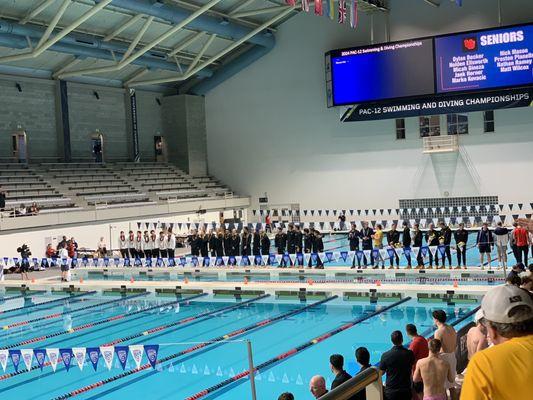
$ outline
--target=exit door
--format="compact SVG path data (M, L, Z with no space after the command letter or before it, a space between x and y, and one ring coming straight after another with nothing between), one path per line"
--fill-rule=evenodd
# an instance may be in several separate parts
M18 131L12 134L12 150L13 156L17 162L22 163L27 163L28 158L27 149L27 136L25 131Z

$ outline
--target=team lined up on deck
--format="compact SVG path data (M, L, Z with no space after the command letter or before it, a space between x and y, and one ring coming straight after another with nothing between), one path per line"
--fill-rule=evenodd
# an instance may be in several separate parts
M469 238L475 234L475 245L479 250L481 267L487 260L490 269L492 260L491 253L496 247L498 256L498 267L506 267L509 245L518 263L528 264L529 252L533 258L533 236L517 224L510 230L499 223L495 230L491 230L486 223L477 233L469 234L462 223L454 231L442 221L438 229L431 223L427 231L422 231L417 223L411 229L405 221L401 232L394 223L390 230L385 232L379 223L373 230L367 222L363 222L360 230L354 222L348 234L349 248L349 260L352 264L352 268L380 268L384 268L387 260L390 264L389 268L399 268L401 254L406 258L408 270L414 266L419 269L452 267L452 249L456 254L456 268L466 268L466 254L469 247ZM230 257L224 264L234 265L239 264L235 257L243 257L246 265L273 264L271 248L272 240L265 230L252 230L245 226L240 234L236 229L203 230L193 230L187 238L192 257L205 258L214 257L219 258ZM273 239L277 261L281 267L296 266L310 266L323 267L324 245L322 233L312 228L302 228L297 224L289 223L286 230L279 227ZM155 230L126 234L122 231L118 240L122 258L175 258L176 237L170 228L156 234ZM269 256L265 262L260 256ZM429 261L425 267L425 257Z

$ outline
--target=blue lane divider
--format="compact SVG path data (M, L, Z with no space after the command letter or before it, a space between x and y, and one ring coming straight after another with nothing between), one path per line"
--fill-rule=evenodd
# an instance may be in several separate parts
M332 296L324 299L301 308L296 309L258 322L243 328L238 329L210 340L195 345L182 351L167 356L156 361L156 364L160 364L181 356L197 351L215 343L222 342L256 329L260 329L264 327L293 316L337 298L339 296ZM54 400L63 400L89 391L121 379L148 369L153 366L149 363L112 377L96 382L92 384L57 397Z
M379 310L364 316L360 317L321 335L314 338L309 341L302 344L262 363L256 366L253 372L267 369L284 360L317 344L333 336L391 309L412 299L411 297L407 297L401 300ZM249 370L240 373L215 385L214 385L186 398L186 400L196 400L236 382L246 377L250 374Z
M93 295L97 293L96 291L91 291L87 292L75 294L72 294L68 296L40 303L32 304L27 306L23 306L7 310L0 311L0 315L2 315L16 311L25 310L36 307L45 306L44 309L48 308L49 305L58 303L63 301L68 300L79 298L85 296Z
M37 294L42 294L46 292L47 291L41 290L37 291L32 291L29 293L25 293L18 295L7 297L0 298L0 302L2 302L12 300L29 296Z
M120 301L127 300L143 296L150 294L148 291L143 293L135 294L130 296L126 296L118 298L108 301L92 305L86 306L73 310L66 312L57 313L51 314L36 318L28 320L21 321L3 326L3 330L8 330L16 327L25 326L37 321L44 320L49 320L58 318L66 314L74 314L86 310L106 305L113 304ZM36 325L35 327L42 327L56 323L53 321L48 323Z

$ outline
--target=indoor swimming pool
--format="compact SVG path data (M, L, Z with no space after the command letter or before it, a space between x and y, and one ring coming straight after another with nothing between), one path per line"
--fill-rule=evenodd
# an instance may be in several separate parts
M125 398L176 399L199 398L239 399L250 398L250 380L242 373L250 367L246 340L251 342L253 361L258 370L255 377L258 399L272 399L284 391L290 391L298 398L308 398L308 382L312 375L323 374L331 384L332 376L328 361L330 353L344 354L348 371L352 373L358 369L354 360L354 350L361 345L370 350L372 363L378 363L381 353L391 347L389 338L392 330L404 330L406 323L413 323L428 337L433 331L431 312L435 309L445 309L451 322L458 328L470 321L474 304L449 306L442 302L422 303L410 298L374 303L367 301L344 301L335 296L310 299L306 301L282 300L266 295L248 296L240 300L202 295L184 295L182 299L171 296L159 297L146 293L133 293L124 295L87 292L74 295L37 293L19 297L15 294L5 294L0 305L3 328L0 332L1 349L37 349L110 346L159 345L159 352L154 369L143 356L141 368L137 369L131 355L126 359L124 372L116 356L109 369L101 356L95 372L89 358L85 359L82 372L74 362L67 373L60 359L55 373L47 363L41 371L34 357L30 372L21 361L17 374L11 362L7 362L7 369L0 377L0 397L9 398L42 399L65 399L75 396L84 399L120 399Z

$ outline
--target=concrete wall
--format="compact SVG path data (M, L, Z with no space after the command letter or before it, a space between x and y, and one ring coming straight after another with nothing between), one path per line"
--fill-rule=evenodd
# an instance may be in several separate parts
M422 154L422 142L419 136L417 118L407 119L407 140L396 140L394 120L353 123L339 123L339 109L327 109L325 103L324 53L331 49L368 44L370 40L370 17L360 14L359 26L355 30L312 14L300 13L280 27L277 34L277 46L271 53L222 84L207 95L206 104L209 172L240 193L252 196L252 204L257 208L257 198L267 192L272 204L300 203L303 208L356 208L397 207L399 198L440 197L446 192L453 196L482 194L499 195L502 202L528 201L533 195L533 187L528 184L533 165L531 154L533 147L533 110L529 108L496 111L496 133L482 134L482 113L470 113L470 134L460 138L463 149L460 154L431 156ZM442 1L437 9L420 0L391 1L390 26L390 40L402 39L498 25L496 0L470 0L460 7L449 1ZM502 3L503 25L533 20L533 5L530 0L509 0ZM375 15L375 42L386 41L385 15ZM440 123L445 133L445 115Z
M205 102L203 97L184 95L163 97L163 129L168 148L168 154L169 160L188 173L195 176L201 176L207 174L207 155Z
M56 132L55 102L54 98L55 88L54 82L27 78L6 79L5 75L0 77L0 158L12 158L12 133L20 126L28 133L28 153L30 157L42 158L47 157L55 157L58 151L58 144ZM20 83L21 93L16 87L16 83Z
M2 75L0 79L0 141L0 159L11 157L11 136L19 124L27 132L30 162L33 159L55 161L63 156L60 114L56 111L60 104L56 100L56 82L42 79L35 79ZM123 89L73 83L68 83L69 113L72 155L73 159L92 159L90 140L91 133L98 129L104 136L106 157L107 161L126 160L132 158L131 132L129 116L129 102ZM156 103L156 98L162 99L164 94L137 90L137 98L139 141L142 161L154 161L153 137L162 131L162 120L161 107ZM22 92L17 91L16 82L21 85ZM94 92L98 92L99 100L94 96Z

